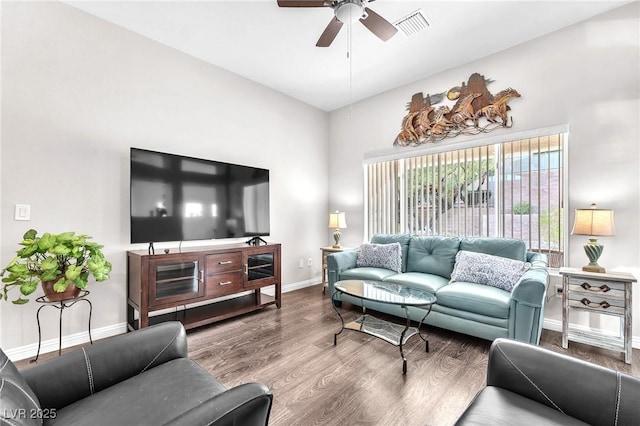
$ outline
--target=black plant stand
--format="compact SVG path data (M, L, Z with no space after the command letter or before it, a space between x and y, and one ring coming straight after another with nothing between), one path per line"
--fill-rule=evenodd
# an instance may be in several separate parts
M82 290L78 296L73 298L56 301L51 301L46 298L46 296L37 297L36 302L43 304L38 309L36 317L37 317L38 332L39 336L37 354L35 358L29 362L35 363L38 359L41 347L41 329L39 316L41 310L45 307L50 306L59 310L59 348L58 355L61 354L62 326L62 314L65 308L69 308L79 302L83 301L88 303L89 309L88 330L90 342L92 345L91 328L92 305L87 296L91 293L86 290Z

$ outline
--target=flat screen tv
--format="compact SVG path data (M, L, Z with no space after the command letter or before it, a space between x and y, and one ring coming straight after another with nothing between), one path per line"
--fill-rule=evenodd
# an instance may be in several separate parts
M269 169L264 169L135 148L130 149L130 209L131 243L145 243L267 236L270 231L269 184Z

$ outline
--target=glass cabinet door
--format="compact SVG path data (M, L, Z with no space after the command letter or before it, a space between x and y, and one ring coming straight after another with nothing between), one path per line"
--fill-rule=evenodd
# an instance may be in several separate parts
M266 253L264 254L260 254L252 255L248 256L248 281L259 279L273 277L274 275L274 258L273 253Z
M157 260L151 262L150 274L149 301L149 305L160 305L165 303L191 299L202 296L203 292L201 265L199 257L189 257L191 258L178 259L170 261Z
M272 251L262 251L264 252L247 253L245 260L245 271L246 277L245 288L254 288L274 284L275 282L275 253Z

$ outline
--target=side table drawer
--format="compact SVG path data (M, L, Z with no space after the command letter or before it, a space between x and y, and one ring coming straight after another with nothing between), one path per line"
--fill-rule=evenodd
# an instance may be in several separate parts
M571 292L568 294L569 298L569 307L574 308L580 308L603 314L620 315L624 315L625 306L624 299L610 298L605 295L591 294L583 294L575 292Z
M590 296L611 299L617 299L624 300L625 296L625 283L620 282L604 281L570 277L569 280L569 293L579 293L588 297Z

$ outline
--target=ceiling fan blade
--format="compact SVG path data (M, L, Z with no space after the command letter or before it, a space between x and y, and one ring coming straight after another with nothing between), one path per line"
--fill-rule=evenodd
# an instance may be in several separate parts
M341 28L343 23L334 17L325 29L318 41L316 45L318 47L329 47L336 37Z
M331 6L332 2L333 1L315 0L278 0L277 2L279 7L326 7Z
M384 41L387 41L397 33L397 28L385 19L369 8L365 7L365 10L368 16L366 18L360 19L360 22L379 38Z

